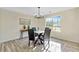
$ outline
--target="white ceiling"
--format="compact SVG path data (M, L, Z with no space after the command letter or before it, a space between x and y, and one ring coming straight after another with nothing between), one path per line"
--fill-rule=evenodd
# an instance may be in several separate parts
M32 16L32 15L36 15L37 11L37 7L2 7L2 9L6 9L12 11L18 12L21 13ZM74 8L75 7L40 7L40 14L42 15L46 15L52 13L54 13L66 10Z

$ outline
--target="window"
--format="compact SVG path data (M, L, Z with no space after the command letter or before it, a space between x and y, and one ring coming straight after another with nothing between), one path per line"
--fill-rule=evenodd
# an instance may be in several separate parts
M46 27L48 27L52 29L53 31L57 31L60 32L61 31L61 27L60 23L61 19L61 16L53 16L55 17L46 18Z

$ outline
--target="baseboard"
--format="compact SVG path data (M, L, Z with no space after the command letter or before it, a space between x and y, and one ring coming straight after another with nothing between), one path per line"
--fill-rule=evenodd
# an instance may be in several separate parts
M15 39L4 41L0 42L1 43L5 43L10 41L19 40L21 39L19 38L15 38ZM27 37L23 37L22 39L28 38L28 35Z
M50 37L52 38L64 41L66 41L78 44L79 46L79 43L78 42L74 42L69 40L62 39L52 36Z

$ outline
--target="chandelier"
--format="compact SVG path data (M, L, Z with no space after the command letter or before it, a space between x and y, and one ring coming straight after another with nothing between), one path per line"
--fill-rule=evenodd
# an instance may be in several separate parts
M42 18L45 17L40 14L40 7L37 7L37 14L33 17L38 18Z

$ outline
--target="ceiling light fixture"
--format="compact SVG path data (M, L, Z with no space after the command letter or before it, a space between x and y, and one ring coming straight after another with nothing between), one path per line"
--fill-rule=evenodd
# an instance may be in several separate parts
M40 7L37 7L37 15L36 13L35 18L42 18L45 17L40 14Z

